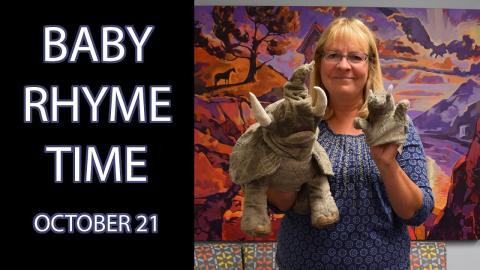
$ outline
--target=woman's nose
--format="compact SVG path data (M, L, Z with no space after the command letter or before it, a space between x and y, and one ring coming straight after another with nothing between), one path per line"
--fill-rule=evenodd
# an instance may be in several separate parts
M342 57L342 58L339 63L338 61L337 67L343 69L351 69L351 66L347 59L347 57Z

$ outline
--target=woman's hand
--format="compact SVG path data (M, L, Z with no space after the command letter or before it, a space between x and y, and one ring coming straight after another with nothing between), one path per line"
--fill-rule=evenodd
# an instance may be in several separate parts
M391 144L386 144L375 146L371 146L370 149L372 157L378 167L388 167L394 165L396 161L396 156L399 145L397 144L389 143Z

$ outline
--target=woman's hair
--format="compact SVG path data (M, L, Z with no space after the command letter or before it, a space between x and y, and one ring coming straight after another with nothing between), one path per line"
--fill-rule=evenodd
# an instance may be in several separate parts
M326 92L327 100L329 96L328 92L321 80L320 74L321 60L325 46L329 45L339 37L353 38L360 44L368 46L368 75L366 85L363 90L364 94L363 104L360 109L358 116L364 118L368 116L367 100L368 90L371 89L375 92L384 91L382 75L377 48L374 35L370 29L362 22L355 18L347 18L341 17L332 21L322 34L317 43L314 56L315 64L311 79L311 85L310 89L312 90L315 85L322 87ZM333 110L328 103L324 118L324 119L328 119L334 114ZM316 100L316 92L311 92L313 100Z

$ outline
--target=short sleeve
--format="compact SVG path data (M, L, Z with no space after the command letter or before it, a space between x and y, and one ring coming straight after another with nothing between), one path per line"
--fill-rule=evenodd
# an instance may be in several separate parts
M434 205L434 199L432 190L430 186L427 171L426 159L424 149L420 138L416 131L412 121L409 118L409 123L406 141L404 145L402 154L397 155L397 160L400 166L415 184L420 188L423 197L422 202L422 207L417 211L413 217L407 220L402 219L405 224L415 226L422 224L429 217Z

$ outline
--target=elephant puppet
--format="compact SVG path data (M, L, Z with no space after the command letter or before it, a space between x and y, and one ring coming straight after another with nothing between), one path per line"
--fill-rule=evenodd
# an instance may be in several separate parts
M230 156L230 166L229 170L232 181L242 186L244 193L243 213L241 223L241 230L252 236L263 236L271 233L271 224L268 212L266 192L269 187L281 191L298 191L302 189L293 208L295 212L306 214L310 211L312 224L320 228L333 223L339 219L339 211L331 194L327 176L334 174L327 154L317 140L319 132L318 124L325 112L327 101L324 91L320 87L314 86L315 95L310 96L305 82L313 68L314 62L297 67L290 79L283 87L284 98L279 100L263 109L256 96L250 93L250 104L256 123L249 127L245 133L238 139ZM300 198L300 194L307 194L306 198ZM303 201L303 206L298 205L299 201ZM318 97L313 100L312 96Z

